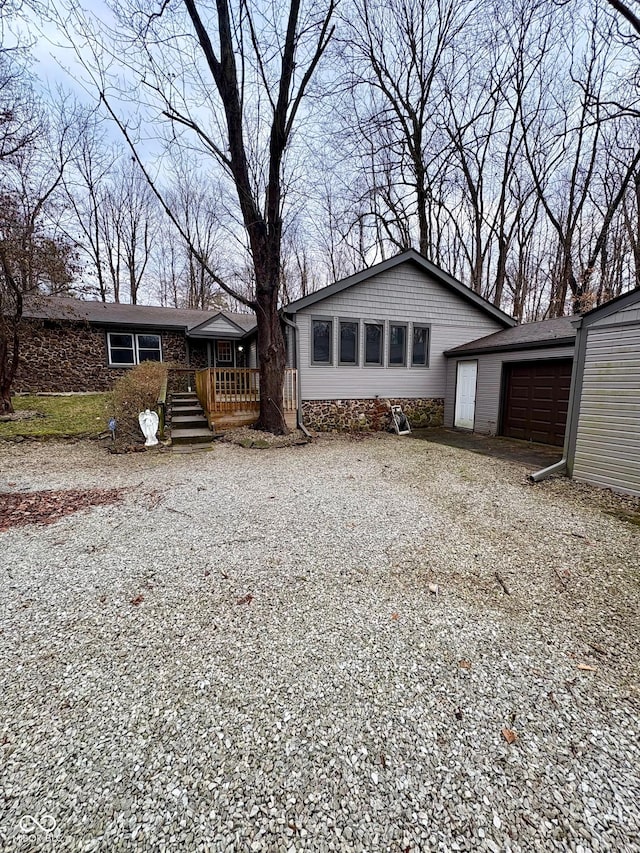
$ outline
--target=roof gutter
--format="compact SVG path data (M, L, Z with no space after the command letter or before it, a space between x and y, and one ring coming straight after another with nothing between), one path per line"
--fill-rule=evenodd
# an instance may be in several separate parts
M567 336L560 338L539 340L535 341L496 345L488 347L471 347L464 349L456 348L443 352L443 355L448 358L457 357L464 357L474 355L491 354L503 352L560 347L564 346L569 347L575 345L575 336Z

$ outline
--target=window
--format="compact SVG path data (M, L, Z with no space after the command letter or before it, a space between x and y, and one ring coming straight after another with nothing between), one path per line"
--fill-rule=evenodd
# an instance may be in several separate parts
M406 366L406 347L407 329L406 325L394 324L390 324L389 331L389 366Z
M383 325L366 323L365 326L365 365L382 365L383 339Z
M312 320L313 336L312 364L327 365L332 363L332 330L333 324L331 320Z
M358 329L359 325L358 321L341 321L339 325L340 334L339 341L339 364L357 366L359 361L358 354Z
M113 366L131 366L146 361L162 361L160 334L107 333L109 364Z
M233 364L233 354L232 343L229 341L219 341L216 342L216 360L218 364Z
M156 361L160 362L162 360L161 356L160 335L145 335L136 335L138 354L138 362L149 361Z
M412 366L428 367L429 363L429 327L425 326L421 326L413 325L413 332L412 355Z
M109 345L109 363L117 365L134 365L136 362L134 336L130 334L113 334L109 333L108 337Z

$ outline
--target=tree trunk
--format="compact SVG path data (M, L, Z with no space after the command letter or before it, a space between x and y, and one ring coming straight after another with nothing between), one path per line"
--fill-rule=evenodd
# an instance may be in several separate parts
M277 288L258 288L256 303L257 314L262 317L262 322L258 322L258 331L257 350L260 373L260 413L256 429L277 434L287 434L288 430L285 422L283 406L283 395L284 375L286 364L286 348L277 303Z
M11 388L17 371L19 352L19 338L17 326L16 324L13 329L11 354L9 354L8 339L3 333L0 343L0 414L12 414L14 411L11 395Z

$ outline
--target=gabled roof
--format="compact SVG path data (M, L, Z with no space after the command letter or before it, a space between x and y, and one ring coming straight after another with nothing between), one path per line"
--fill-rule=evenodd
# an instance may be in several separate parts
M371 278L405 263L411 263L436 280L446 288L455 292L460 296L494 318L505 326L512 326L516 323L514 319L477 294L465 285L429 261L412 248L393 257L346 278L335 282L305 297L290 303L283 308L284 312L293 314Z
M518 325L489 335L461 345L445 352L445 356L467 355L512 350L568 345L574 344L576 335L575 318L563 317L548 320Z
M216 322L222 319L228 333L237 336L243 336L257 325L253 315L232 314L228 312L219 311L212 316L209 317L199 324L195 326L191 326L188 331L190 336L196 336L209 337L214 335L212 328ZM244 322L244 317L249 322Z
M597 307L584 314L582 318L584 325L589 325L595 321L603 319L612 314L636 304L640 304L640 286L630 290Z
M157 306L148 306L75 299L71 297L54 296L25 299L24 316L28 318L73 321L85 321L96 325L125 327L173 329L184 331L190 331L220 315L236 326L245 334L251 331L256 325L255 315L223 311L216 309L209 311L194 309L180 309Z

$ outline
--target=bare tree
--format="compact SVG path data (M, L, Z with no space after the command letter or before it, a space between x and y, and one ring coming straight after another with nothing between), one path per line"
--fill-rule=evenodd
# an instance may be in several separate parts
M606 0L610 5L627 20L640 36L640 17L634 12L630 6L618 0Z
M335 0L327 0L321 7L292 0L286 9L246 1L232 7L228 0L217 0L215 10L194 0L183 0L190 32L178 6L164 3L151 13L146 6L118 7L118 30L109 33L108 44L97 44L94 25L74 7L69 10L86 40L81 56L111 117L118 121L136 159L143 167L143 154L127 121L119 116L106 65L120 65L126 56L129 73L139 74L141 99L153 102L156 112L169 123L172 148L187 144L223 169L235 192L237 219L250 257L255 292L250 299L209 266L193 245L194 254L216 283L231 296L256 312L261 395L258 428L278 433L286 432L282 400L286 353L279 312L284 214L283 177L292 148L295 128L319 64L331 37ZM148 166L144 170L164 208L186 241L188 236ZM57 18L68 30L68 20L63 13ZM87 45L94 49L94 55L87 59ZM93 72L89 66L98 67L105 73ZM116 86L122 95L120 79Z
M342 52L349 69L349 90L352 96L347 106L355 126L354 152L369 159L363 163L371 181L372 216L380 218L388 240L398 249L406 248L414 243L412 232L415 223L415 241L422 254L430 254L432 246L432 181L442 166L443 140L432 116L442 94L442 69L453 60L452 50L456 37L464 26L472 6L471 2L456 3L451 0L404 0L391 4L374 0L357 0L346 10Z
M185 162L179 162L169 190L165 196L170 207L180 222L182 230L187 237L186 241L171 227L173 239L178 241L177 249L182 259L181 267L176 284L180 303L186 307L205 310L226 305L224 293L208 271L215 270L220 277L224 274L223 265L225 230L221 221L222 216L216 201L216 193L212 191L211 180ZM174 271L178 273L178 266L174 264Z
M0 162L0 412L12 411L11 389L19 363L21 327L25 297L35 298L41 293L59 293L68 290L73 277L74 247L60 235L56 225L59 215L58 198L63 172L69 160L68 142L69 128L63 127L55 143L53 133L43 134L44 122L39 120L38 148L33 141Z
M139 291L149 264L153 244L157 229L157 218L156 199L144 175L136 163L126 159L116 168L110 191L108 207L114 216L114 223L117 234L117 242L128 287L129 300L131 304L137 304Z
M105 244L105 219L109 205L108 191L110 178L114 165L116 154L108 143L98 121L95 111L78 110L79 137L69 169L63 175L65 191L74 215L73 224L79 249L89 260L97 282L97 295L105 303L114 292L109 285L109 268L107 256L108 250ZM119 301L119 274L114 271L111 282L116 281L116 301ZM111 228L106 228L107 235L111 233Z

